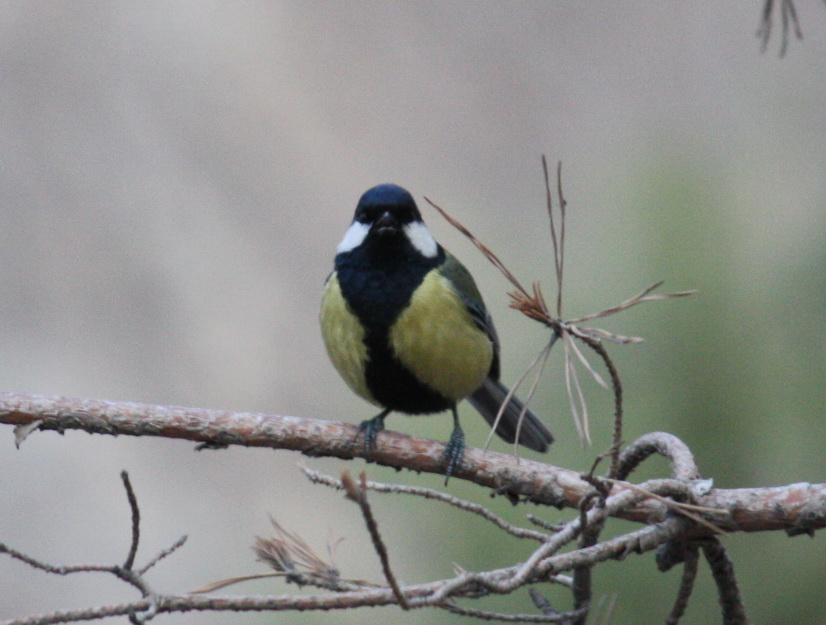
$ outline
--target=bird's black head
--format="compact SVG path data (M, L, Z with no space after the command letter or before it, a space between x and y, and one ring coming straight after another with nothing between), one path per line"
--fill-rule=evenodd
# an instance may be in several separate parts
M421 215L411 194L406 190L394 184L382 184L371 188L362 195L357 206L354 217L354 221L367 225L372 233L382 236L387 236L399 233L408 224L422 221Z
M428 258L434 258L438 252L438 245L429 232L423 221L414 199L408 191L397 185L388 183L375 186L365 192L359 200L352 223L338 249L339 253L351 251L367 242L382 247L388 246L401 247L408 243L420 254Z

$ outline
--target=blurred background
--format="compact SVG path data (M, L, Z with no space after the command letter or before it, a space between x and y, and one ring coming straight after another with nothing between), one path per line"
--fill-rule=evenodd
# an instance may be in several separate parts
M328 362L316 326L321 287L360 193L376 183L392 181L411 189L436 237L472 270L496 320L504 350L504 381L514 383L548 337L542 328L508 309L505 279L421 199L426 194L467 225L527 284L539 279L550 300L555 290L539 155L561 162L569 210L564 308L571 317L606 308L663 278L666 290L700 289L692 298L645 305L603 322L610 331L646 337L643 345L609 347L625 384L627 441L653 429L670 431L691 445L703 474L721 487L771 486L826 479L826 337L826 8L817 0L796 2L804 36L780 59L780 17L764 55L755 36L763 3L348 2L4 2L0 7L0 382L4 390L272 413L358 422L375 410L350 393ZM143 512L141 563L187 533L188 545L153 569L148 581L160 592L183 592L219 579L266 570L249 549L255 535L270 535L269 514L324 554L329 532L340 538L335 561L344 577L382 580L357 508L336 493L308 484L296 467L302 462L333 475L367 468L369 478L441 487L440 478L265 450L196 451L190 442L37 432L17 451L10 426L0 442L0 541L56 564L123 562L129 545L129 511L118 473L129 470ZM481 520L435 504L374 495L373 500L397 576L408 583L448 577L455 568L484 569L514 564L532 547L504 537ZM755 623L822 621L824 539L769 534L727 536L746 605ZM2 557L0 619L135 599L137 593L103 575L54 578ZM594 447L579 445L564 390L560 353L553 354L534 404L558 437L547 461L584 471L610 441L611 397L590 380L584 382L592 415ZM597 569L596 596L617 599L613 623L661 623L673 600L681 572L658 573L650 553ZM470 623L439 612L389 609L332 614L193 614L162 617L164 623L358 623L376 619L402 623ZM481 502L519 524L529 511L554 522L573 513L510 504L453 480L449 492ZM716 623L720 611L706 567L684 623ZM389 428L446 440L452 424L445 415L426 419L390 418ZM487 609L533 611L525 592L484 602ZM484 443L486 425L465 405L462 419L471 445ZM240 594L298 592L275 579L229 589ZM570 606L566 591L543 589L559 610ZM664 474L666 465L653 459L638 479Z

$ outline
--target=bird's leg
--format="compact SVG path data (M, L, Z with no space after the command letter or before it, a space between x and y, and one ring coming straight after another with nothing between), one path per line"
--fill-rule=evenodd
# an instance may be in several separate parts
M366 451L372 450L375 446L375 442L378 432L384 429L384 420L391 411L390 409L385 409L375 417L369 420L362 421L359 425L354 441L361 435L364 434L364 446Z
M451 407L454 421L454 429L444 451L443 460L446 465L445 485L453 473L460 465L464 455L465 439L463 431L459 423L458 415L456 406L454 403Z

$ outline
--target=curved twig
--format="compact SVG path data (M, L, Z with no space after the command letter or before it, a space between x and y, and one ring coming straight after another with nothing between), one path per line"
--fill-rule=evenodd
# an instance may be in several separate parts
M642 436L626 447L620 456L615 479L624 480L646 459L651 455L656 453L665 457L670 461L672 469L672 477L677 480L690 481L698 479L700 475L692 453L686 445L678 438L668 433L662 432L654 432Z

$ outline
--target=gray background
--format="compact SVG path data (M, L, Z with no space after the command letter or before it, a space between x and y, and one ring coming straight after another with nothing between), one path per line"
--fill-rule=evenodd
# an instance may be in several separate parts
M379 182L394 181L441 204L491 246L526 284L539 279L550 298L554 291L539 155L562 161L570 212L565 307L571 317L615 304L661 278L669 289L701 289L691 300L650 304L604 322L607 329L648 338L642 346L611 348L626 386L627 440L651 430L670 430L692 446L704 475L723 488L824 481L825 242L826 174L826 10L820 1L797 2L805 37L778 59L779 30L762 56L755 35L762 3L541 2L357 3L314 2L5 2L0 7L0 377L6 390L289 414L357 422L375 411L348 391L326 359L315 321L321 287L360 192ZM117 472L129 469L144 512L142 562L186 532L191 542L149 578L158 591L181 592L221 578L264 570L248 550L255 534L267 534L269 513L323 552L329 530L341 538L336 561L345 577L381 579L357 511L337 493L308 485L295 466L300 461L334 474L366 465L303 459L294 453L239 449L198 453L182 441L112 439L75 432L36 434L17 451L8 427L0 443L0 540L54 563L123 561L129 541L129 514ZM399 578L411 582L450 576L455 564L470 569L511 565L531 547L503 539L483 522L432 504L374 497ZM823 540L774 535L727 537L754 622L812 622L823 618ZM0 560L0 618L130 600L136 593L102 575L55 579L4 558ZM473 271L497 321L504 348L504 380L513 382L546 339L543 330L507 308L506 283L469 243L421 202L431 230ZM609 443L610 397L587 381L596 444L583 450L575 435L556 352L535 403L558 437L548 461L583 471ZM659 574L649 554L597 570L598 596L618 595L615 622L660 622L673 597L680 573ZM356 622L440 623L468 621L431 611L404 614L392 609L331 615L181 615L161 618L163 623ZM486 503L518 523L531 511L554 521L572 513L511 506L456 481L449 491ZM718 608L706 569L685 623L715 622ZM445 440L451 427L447 415L428 419L391 418L389 427ZM370 478L439 486L439 478L401 474L369 465ZM468 406L462 416L471 444L481 445L487 431ZM485 602L490 609L530 610L522 595ZM279 581L238 586L237 592L295 592ZM666 465L654 461L639 479L663 473ZM565 592L549 589L554 605L567 607Z

